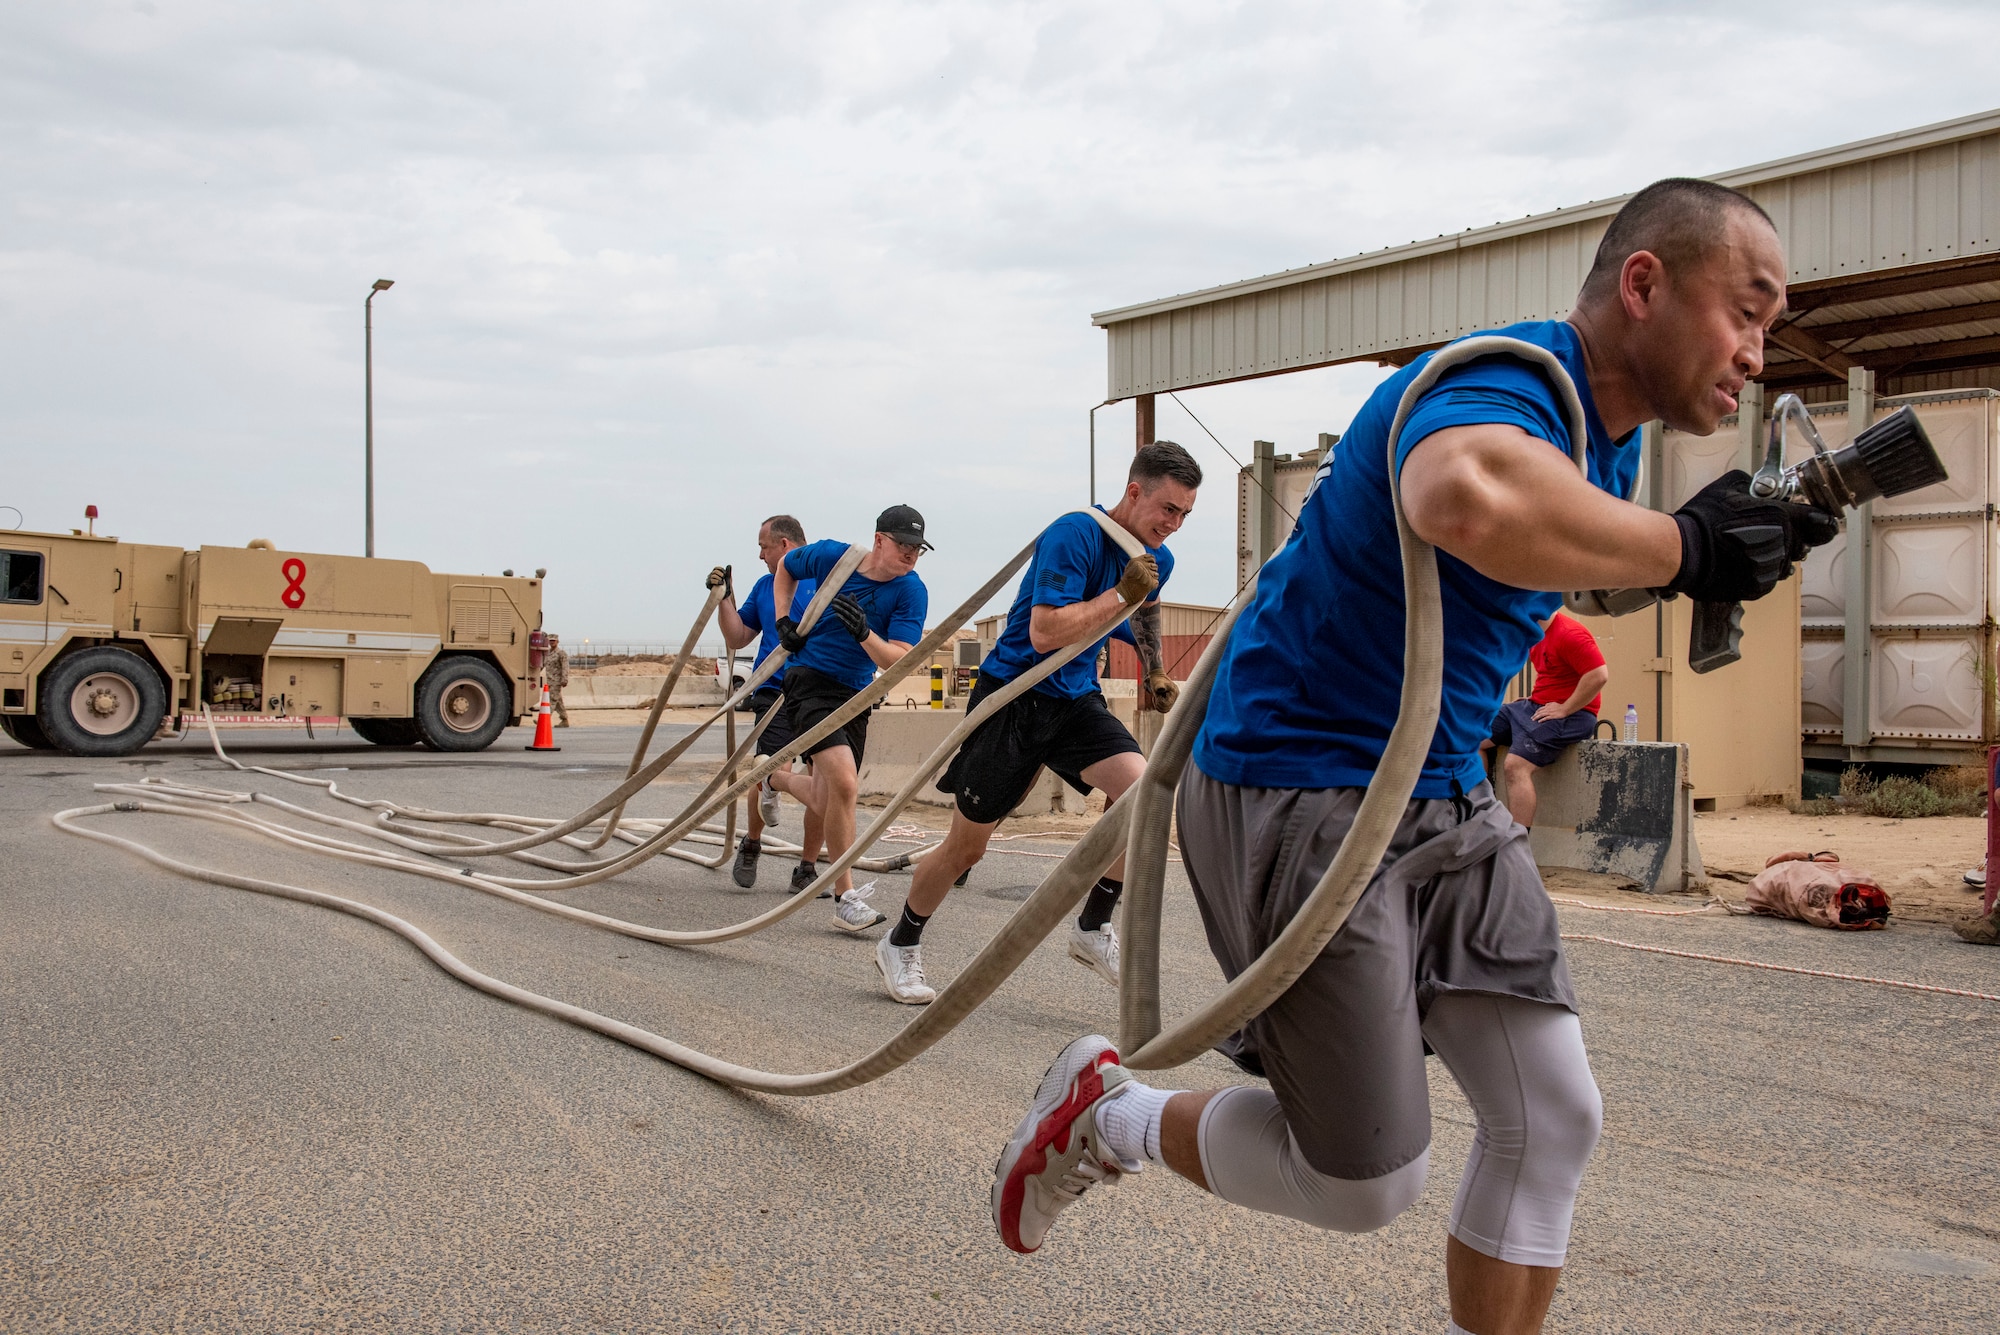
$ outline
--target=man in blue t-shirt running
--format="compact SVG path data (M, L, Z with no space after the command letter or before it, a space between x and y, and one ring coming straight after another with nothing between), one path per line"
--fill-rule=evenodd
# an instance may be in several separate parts
M1444 1250L1453 1332L1513 1335L1540 1330L1566 1255L1575 1197L1602 1118L1554 914L1522 832L1483 781L1478 742L1562 590L1649 588L1725 604L1764 596L1837 527L1835 517L1802 504L1752 499L1744 472L1726 474L1669 516L1628 503L1644 421L1707 436L1762 368L1764 334L1785 309L1786 258L1772 221L1745 195L1711 183L1676 178L1639 191L1609 224L1569 319L1494 330L1551 351L1576 385L1587 426L1588 477L1572 461L1568 410L1542 367L1502 354L1453 368L1414 405L1397 439L1401 502L1412 529L1437 549L1444 635L1442 709L1414 795L1381 865L1338 934L1277 1001L1223 1046L1271 1086L1175 1093L1140 1085L1105 1038L1080 1038L1058 1057L996 1166L991 1208L1005 1244L1034 1251L1058 1213L1096 1180L1164 1165L1224 1200L1343 1232L1380 1229L1418 1199L1431 1153L1426 1045L1463 1089L1478 1119L1473 1149L1451 1210ZM1185 867L1223 973L1241 975L1291 921L1338 851L1399 714L1406 617L1387 449L1397 405L1429 354L1378 386L1324 467L1287 544L1268 564L1224 654L1175 812Z
M757 532L758 555L768 571L754 585L739 609L726 600L717 608L726 646L733 651L757 639L760 643L752 665L753 673L778 646L777 617L772 595L773 573L788 550L806 545L803 527L794 516L781 514L765 520ZM757 791L731 873L736 885L746 889L754 887L764 827L778 820L778 793L790 792L802 802L811 780L786 768L774 772ZM814 878L821 836L819 819L807 805L800 862L791 875L793 890L803 889ZM745 703L758 721L781 700L786 667L783 663ZM759 737L758 755L769 756L783 748L794 734L788 724L788 710L783 708ZM814 580L799 583L788 615L798 619L818 585ZM715 567L706 581L709 589L730 583L729 567Z
M941 846L916 865L905 906L894 928L878 944L876 963L889 996L903 1004L928 1004L936 995L922 974L921 933L957 879L980 860L999 821L1020 803L1044 765L1082 794L1097 788L1112 803L1140 778L1145 763L1137 742L1106 706L1095 668L1101 640L994 714L969 736L936 787L957 797L950 828ZM1158 598L1174 564L1164 543L1191 514L1203 474L1194 459L1173 441L1144 445L1135 455L1123 494L1107 516L1146 547L1146 554L1131 559L1090 515L1070 512L1041 534L1000 636L984 660L967 711L1102 621L1122 604L1138 610L1112 634L1135 646L1143 663L1146 691L1161 712L1170 708L1178 691L1162 660ZM1117 986L1118 938L1110 920L1122 887L1122 858L1092 890L1069 936L1069 955Z
M928 591L913 569L922 553L929 549L923 516L912 507L895 504L879 515L871 549L834 597L809 635L800 635L790 614L777 620L778 639L790 656L785 668L789 721L794 738L809 732L872 683L878 669L892 665L921 638L928 607ZM827 852L837 860L851 845L855 836L858 772L864 753L869 714L865 710L807 750L813 768L806 802L820 817ZM773 605L789 608L802 581L826 579L848 548L846 543L824 540L788 551L773 572ZM866 903L875 883L856 889L845 870L836 881L835 922L841 929L857 933L888 919Z

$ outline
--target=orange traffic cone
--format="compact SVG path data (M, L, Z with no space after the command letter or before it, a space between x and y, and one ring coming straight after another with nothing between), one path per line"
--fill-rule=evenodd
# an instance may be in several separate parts
M533 743L523 749L533 751L558 751L562 749L554 743L551 711L548 693L548 686L544 683L541 687L540 700Z

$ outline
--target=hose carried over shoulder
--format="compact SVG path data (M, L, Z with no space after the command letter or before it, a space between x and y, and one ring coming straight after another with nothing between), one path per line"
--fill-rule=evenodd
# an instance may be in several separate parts
M1572 424L1572 454L1580 468L1586 466L1587 434L1581 402L1566 371L1548 349L1504 336L1479 336L1459 341L1436 353L1404 390L1388 433L1387 464L1403 568L1406 616L1403 679L1398 717L1347 836L1311 894L1270 947L1212 1000L1164 1034L1159 1031L1158 953L1165 852L1173 795L1192 751L1193 739L1208 699L1208 680L1184 692L1137 788L1127 868L1125 937L1121 952L1121 1061L1130 1069L1163 1069L1183 1064L1242 1027L1285 992L1339 931L1380 866L1421 774L1440 714L1443 654L1442 613L1435 548L1415 533L1402 506L1397 451L1403 427L1416 404L1446 372L1483 357L1508 354L1542 367L1565 398ZM1198 670L1212 668L1235 621L1234 614L1210 643Z

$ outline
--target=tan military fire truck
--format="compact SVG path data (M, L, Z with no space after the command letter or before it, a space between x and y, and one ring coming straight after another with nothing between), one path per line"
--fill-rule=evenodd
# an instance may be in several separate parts
M282 551L259 539L247 548L208 547L193 551L75 533L62 535L0 531L0 726L18 743L85 756L126 756L157 736L171 736L205 703L213 714L282 718L345 718L359 736L381 745L421 745L448 751L482 750L536 704L540 663L541 579L434 574L418 562Z

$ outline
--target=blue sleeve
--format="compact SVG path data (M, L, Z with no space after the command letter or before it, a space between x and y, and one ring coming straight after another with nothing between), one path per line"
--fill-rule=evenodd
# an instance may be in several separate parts
M760 593L768 599L765 587L772 582L772 576L765 574L752 588L748 596L738 610L738 616L745 627L760 632L764 630L762 614L759 605Z
M846 545L833 540L824 539L788 552L783 561L785 570L796 579L812 578L816 580L824 577L838 561Z
M795 593L789 615L795 622L803 617L807 606L817 591L818 583L817 579L806 579L796 582Z
M895 608L891 615L887 629L881 635L887 640L913 644L922 638L928 607L928 590L918 578L910 576L904 589L900 591Z
M1490 424L1510 424L1567 452L1569 437L1567 416L1542 371L1511 357L1493 356L1447 373L1413 410L1397 443L1397 468L1399 472L1412 448L1428 436L1449 427Z
M1088 584L1097 556L1097 528L1095 522L1085 517L1067 516L1050 525L1038 541L1034 561L1034 583L1031 595L1032 605L1056 608L1071 605L1092 596ZM1087 524L1089 533L1082 531Z
M1114 628L1109 637L1120 640L1136 648L1136 640L1130 628L1130 617Z

